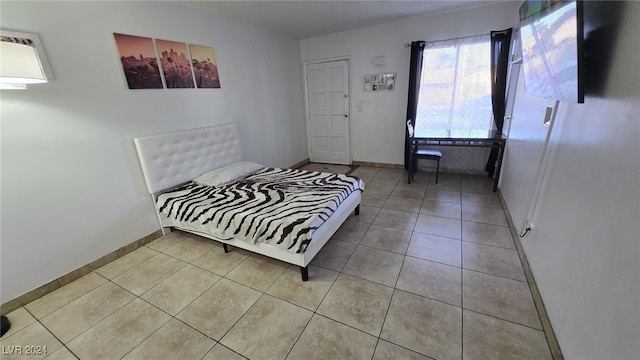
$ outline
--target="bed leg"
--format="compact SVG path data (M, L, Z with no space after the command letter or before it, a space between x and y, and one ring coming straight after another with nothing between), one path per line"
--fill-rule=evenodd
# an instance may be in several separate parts
M308 267L300 267L302 279L304 281L308 281Z
M223 242L223 248L225 253L228 253L229 251L227 244L224 244Z
M360 205L357 205L356 209L355 207L355 215L359 215L360 211Z

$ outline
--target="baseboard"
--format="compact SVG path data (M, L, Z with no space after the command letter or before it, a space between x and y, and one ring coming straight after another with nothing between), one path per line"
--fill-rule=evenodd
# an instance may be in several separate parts
M532 272L522 246L518 232L515 227L500 190L498 188L498 196L505 213L514 243L522 264L525 275L531 291L535 306L536 306L544 332L554 360L564 360L564 358L556 336L545 308L543 300L537 286Z
M353 161L352 164L354 166L364 166L382 168L396 169L400 169L404 170L404 164L394 164L371 162ZM465 175L485 175L486 177L487 172L483 170L469 170L451 169L441 166L440 169L440 173L456 174ZM422 171L433 172L437 171L435 166L418 166L417 170Z
M0 305L0 314L4 315L29 303L67 284L97 269L118 258L123 256L132 251L162 236L161 230L159 230L120 248L100 258L89 263L66 274L39 287Z
M307 158L295 164L289 167L289 168L296 169L301 167L310 163L310 162L309 158Z
M362 166L375 167L382 168L399 169L403 169L404 171L404 165L402 164L394 164L384 163L368 162L356 161L352 161L352 165L357 166Z

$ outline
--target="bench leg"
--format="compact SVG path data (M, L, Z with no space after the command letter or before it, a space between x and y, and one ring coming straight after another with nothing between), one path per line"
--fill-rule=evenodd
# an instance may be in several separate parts
M308 267L300 267L302 279L302 281L308 281Z
M223 242L223 248L225 253L228 253L229 251L227 244L224 244Z
M355 215L359 215L360 211L360 205L357 205L356 209L355 207Z

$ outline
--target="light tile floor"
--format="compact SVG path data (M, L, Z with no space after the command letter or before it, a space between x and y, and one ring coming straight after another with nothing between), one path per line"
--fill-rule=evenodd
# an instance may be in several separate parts
M359 216L351 216L309 266L309 282L301 281L298 267L236 249L225 255L220 244L177 231L156 240L7 315L14 325L0 341L3 359L17 358L17 352L37 354L26 358L67 359L415 359L551 359L551 354L503 211L487 177L441 174L439 184L434 184L429 173L419 172L411 185L406 184L405 173L399 170L359 167L352 173L367 182Z

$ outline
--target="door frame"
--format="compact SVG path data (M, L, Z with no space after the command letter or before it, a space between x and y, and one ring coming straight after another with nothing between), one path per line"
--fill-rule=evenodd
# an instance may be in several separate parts
M347 109L349 115L348 118L348 138L349 144L348 149L349 153L348 160L350 166L353 162L353 149L351 132L352 134L351 109L351 82L352 84L350 66L351 68L350 60L351 56L341 56L337 57L325 58L321 59L307 60L303 61L303 85L304 95L305 117L305 122L307 138L307 152L309 161L312 162L312 158L311 145L312 143L310 127L310 114L308 98L307 67L309 65L339 61L347 61L347 78L348 82L347 91L348 98Z

